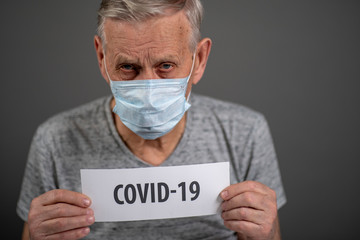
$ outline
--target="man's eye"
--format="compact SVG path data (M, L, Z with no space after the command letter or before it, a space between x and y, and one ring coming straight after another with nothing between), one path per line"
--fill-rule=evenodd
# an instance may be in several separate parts
M161 70L171 70L173 67L173 65L169 63L164 63L160 65Z
M135 70L134 66L130 64L124 64L120 66L120 69L127 71L130 71Z

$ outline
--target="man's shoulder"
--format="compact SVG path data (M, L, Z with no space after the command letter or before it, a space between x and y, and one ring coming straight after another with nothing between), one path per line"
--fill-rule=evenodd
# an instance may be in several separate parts
M37 131L38 133L55 135L53 134L60 134L76 128L89 128L94 125L98 124L105 119L105 107L110 98L109 96L105 96L107 97L102 97L68 110L59 113L49 118L45 121L39 126Z
M244 105L224 100L222 100L198 94L194 94L194 108L199 112L205 115L211 115L217 118L222 121L228 121L240 123L247 123L251 124L260 119L264 119L263 114L251 108Z

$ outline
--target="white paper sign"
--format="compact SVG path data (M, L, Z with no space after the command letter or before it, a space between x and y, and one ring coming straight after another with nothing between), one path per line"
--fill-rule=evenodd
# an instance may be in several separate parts
M221 203L219 192L229 185L229 162L216 163L191 165L164 167L157 167L126 169L81 169L82 192L91 198L95 217L95 221L99 222L118 221L128 221L185 217L217 214Z

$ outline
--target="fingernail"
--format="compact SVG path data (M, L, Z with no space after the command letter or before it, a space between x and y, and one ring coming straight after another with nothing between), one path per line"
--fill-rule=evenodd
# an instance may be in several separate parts
M225 200L228 195L229 195L228 191L224 190L226 191L224 191L221 193L221 197Z
M88 234L90 232L90 228L84 228L83 231L84 234Z
M86 214L89 215L93 215L93 210L89 208L89 210L88 208Z
M90 200L85 198L83 201L83 202L85 206L89 206L90 204Z
M95 217L92 216L88 217L87 221L88 219L88 223L93 223L94 222L94 218Z

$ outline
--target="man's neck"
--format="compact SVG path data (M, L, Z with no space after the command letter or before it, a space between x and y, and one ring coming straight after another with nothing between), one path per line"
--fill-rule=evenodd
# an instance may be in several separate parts
M129 149L135 156L148 163L155 166L161 165L172 153L175 149L181 139L185 129L186 121L186 113L177 125L170 132L163 136L154 140L148 140L144 139L137 135L125 126L120 119L119 116L112 112L115 124L117 131L124 142ZM110 104L111 109L113 109L115 105L115 101L113 98Z

